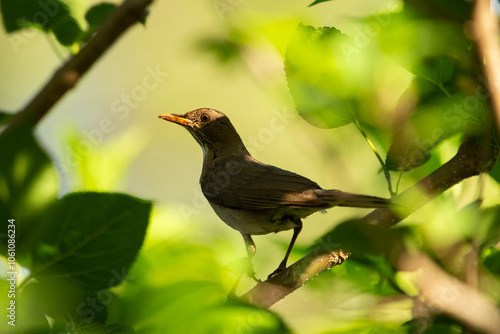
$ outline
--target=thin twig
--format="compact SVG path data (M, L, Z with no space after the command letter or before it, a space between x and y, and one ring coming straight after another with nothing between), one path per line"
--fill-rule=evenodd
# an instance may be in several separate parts
M383 170L385 178L386 178L388 185L388 189L391 197L392 197L396 194L393 190L390 171L388 169L384 161L373 144L357 119L353 114L353 121L356 126L370 147L376 156Z

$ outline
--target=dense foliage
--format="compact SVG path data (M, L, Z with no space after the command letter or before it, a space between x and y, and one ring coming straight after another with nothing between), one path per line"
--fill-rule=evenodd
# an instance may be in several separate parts
M153 206L151 202L120 193L88 192L68 193L61 197L56 167L38 143L31 126L23 124L0 134L0 216L2 227L15 218L17 287L16 304L17 325L13 327L1 320L1 333L133 333L223 333L227 332L260 333L290 333L283 316L234 301L227 302L227 285L223 266L215 259L212 250L188 241L154 243L143 248ZM451 7L447 1L406 1L389 7L385 13L365 18L350 36L335 27L315 27L300 23L292 28L286 40L277 33L268 36L282 54L287 83L298 114L315 127L332 129L353 123L375 151L386 176L391 195L400 193L399 178L404 177L406 186L410 186L445 163L440 147L448 145L456 151L464 141L473 140L492 156L482 169L492 184L500 183L500 168L494 167L498 145L490 96L477 47L467 26L472 19L473 3L459 0ZM406 301L414 313L382 321L363 313L333 329L329 333L460 333L469 331L468 323L447 313L440 303L454 303L456 291L448 291L429 304L421 295L412 273L397 265L399 253L425 253L443 272L468 284L498 307L500 300L500 200L480 197L463 204L454 194L444 193L435 204L415 218L411 216L401 226L376 228L354 221L342 222L319 240L349 250L352 254L345 263L320 276L310 284L310 289L334 293L332 286L338 285L369 296L375 300L367 313L385 302ZM80 26L63 0L0 0L5 32L12 34L23 29L41 29L76 54L95 33L117 6L105 3L89 8L86 16L87 28ZM202 50L214 53L225 64L240 58L248 31L234 31L229 37L213 39L208 37L199 43ZM389 98L397 102L396 107L381 100L399 89L401 75L411 79L403 94ZM2 229L0 253L8 273L9 248L4 247L7 235ZM13 119L11 114L2 112L0 124L7 126ZM314 1L311 6L326 6L328 0ZM1 308L6 310L10 303L2 295ZM2 279L0 285L8 291L11 282ZM384 148L386 155L375 150L375 146ZM143 24L147 24L145 14L141 14Z

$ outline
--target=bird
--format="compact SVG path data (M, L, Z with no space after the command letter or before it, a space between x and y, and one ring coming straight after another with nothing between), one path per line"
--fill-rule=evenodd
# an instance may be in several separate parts
M161 119L178 124L187 129L201 147L203 152L203 161L200 182L202 192L219 218L242 235L246 248L247 256L251 263L256 251L252 235L264 235L293 229L293 235L283 259L276 270L267 277L270 278L286 269L287 262L296 240L303 227L302 219L316 212L337 206L344 207L371 208L390 208L390 200L378 197L354 194L333 189L323 189L315 182L301 175L258 161L252 157L232 123L224 113L210 108L200 108L183 114L168 113L157 116ZM252 268L250 276L256 279Z

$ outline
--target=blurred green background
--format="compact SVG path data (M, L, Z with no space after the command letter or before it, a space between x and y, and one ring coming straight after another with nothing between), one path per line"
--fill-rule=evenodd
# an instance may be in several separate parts
M323 187L388 197L387 185L376 158L353 124L332 130L315 128L297 114L286 81L283 56L291 36L299 23L316 27L333 26L350 35L356 36L359 21L368 16L394 11L402 5L397 1L333 1L309 8L310 1L255 1L241 0L169 1L159 0L152 5L146 26L136 25L117 42L109 51L36 127L36 137L55 163L60 183L59 196L71 191L105 191L122 192L154 201L155 206L144 246L125 283L113 289L108 307L110 319L132 325L138 332L151 333L205 332L218 331L249 333L261 322L263 330L286 331L271 315L257 311L227 307L223 303L235 277L229 268L234 260L246 256L241 237L218 219L202 196L198 183L202 159L201 149L184 129L156 118L161 113L181 113L202 107L211 107L227 114L256 159L310 177ZM282 318L287 327L298 333L351 332L389 333L401 331L400 325L411 318L412 299L397 295L388 287L385 295L377 284L380 277L358 263L346 261L270 308ZM3 30L0 34L0 108L9 111L21 109L61 64L69 52L40 31L22 31L9 36ZM367 211L341 208L307 218L291 260L299 259L314 241L335 225L349 218L363 216ZM390 118L398 100L413 77L403 68L382 74L388 89L378 95L378 126L390 130ZM265 278L280 261L291 236L290 232L254 238L258 247L254 263L258 278ZM462 204L475 199L478 187L478 180L467 180L413 216L413 221L435 219L436 207L450 198ZM460 140L455 138L437 147L434 166L448 160L456 151ZM499 185L487 178L484 182L485 206L496 204L500 195ZM99 1L67 0L76 17L82 19L87 8ZM405 189L431 169L425 169L404 175L400 189ZM242 281L239 292L247 291L254 283L250 279ZM389 143L382 147L383 137L377 147L385 155ZM436 226L449 234L450 226Z

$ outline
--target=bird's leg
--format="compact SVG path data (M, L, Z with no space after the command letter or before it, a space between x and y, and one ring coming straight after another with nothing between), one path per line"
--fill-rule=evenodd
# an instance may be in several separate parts
M268 279L285 270L286 269L287 261L295 242L298 236L302 229L303 223L302 225L302 220L298 219L294 222L298 225L294 228L293 233L293 235L284 258L280 264L277 269L268 276Z
M256 247L251 235L241 233L244 240L247 252L249 263L246 274L258 283L262 282L256 278L256 275L253 269L252 259L256 251ZM236 294L236 290L243 275L243 273L241 273L236 280L229 294L228 299L236 298L237 300Z

